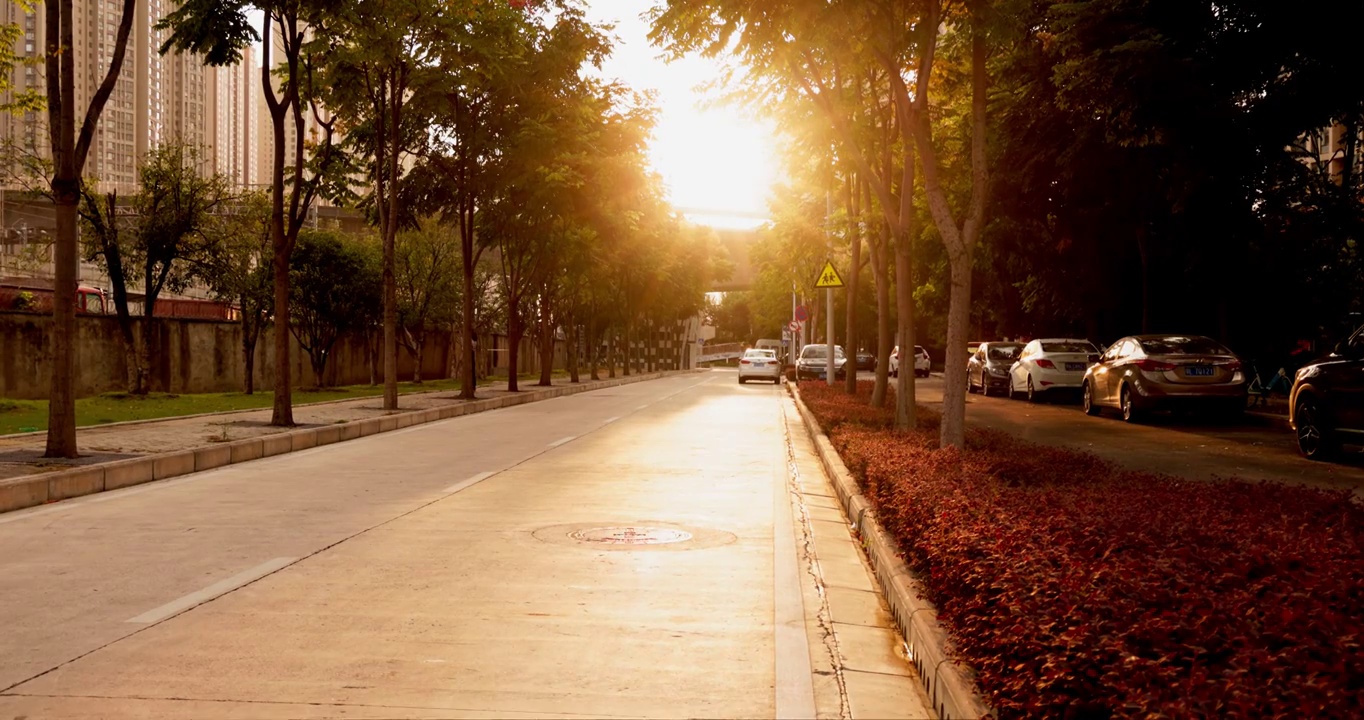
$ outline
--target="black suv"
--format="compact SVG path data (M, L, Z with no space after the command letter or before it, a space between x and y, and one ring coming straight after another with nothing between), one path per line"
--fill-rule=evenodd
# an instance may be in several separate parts
M1303 455L1312 459L1327 459L1335 455L1343 443L1364 444L1364 327L1360 327L1346 342L1338 344L1330 355L1307 365L1297 371L1290 397L1290 423L1296 432L1299 448Z

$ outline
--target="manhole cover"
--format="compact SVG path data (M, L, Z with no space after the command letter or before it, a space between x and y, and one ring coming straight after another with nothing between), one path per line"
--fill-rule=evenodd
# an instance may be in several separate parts
M577 530L569 533L569 537L580 541L613 545L655 545L682 542L689 540L693 537L692 533L678 529L651 527L601 527Z
M706 549L727 545L736 541L736 536L727 532L703 528L680 526L666 521L644 520L635 525L603 525L597 522L562 524L539 528L532 532L533 537L545 543L606 551L681 551Z

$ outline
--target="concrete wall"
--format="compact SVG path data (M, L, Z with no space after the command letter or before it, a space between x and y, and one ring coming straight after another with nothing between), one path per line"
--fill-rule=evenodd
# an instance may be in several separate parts
M230 392L242 390L244 373L240 325L234 322L181 319L153 319L150 323L135 317L134 330L138 343L148 328L157 336L150 375L153 391L176 393ZM46 399L50 383L50 315L0 311L0 397L24 399ZM115 316L79 316L77 320L77 396L126 390L127 363ZM328 365L326 382L336 385L369 383L370 371L362 338L347 336L337 342ZM423 358L423 379L435 379L449 377L451 345L448 332L431 332ZM275 376L272 330L263 331L255 351L256 388L268 390ZM310 387L316 384L308 357L291 336L291 371L295 387ZM410 381L415 363L410 353L399 347L399 379Z
M140 344L144 331L156 334L150 372L152 391L175 393L234 392L242 390L245 371L241 347L241 329L238 322L175 318L133 319L135 339ZM50 315L0 310L0 398L45 399L50 389ZM77 396L82 397L127 390L127 364L116 316L81 315L77 317ZM635 340L637 369L676 369L683 366L696 367L695 321L655 329L648 343L643 336ZM364 340L358 336L344 336L333 348L325 380L327 385L367 384L372 379ZM429 332L422 367L423 380L443 379L455 374L459 351L447 331ZM478 339L479 375L507 375L509 358L507 337L491 334ZM255 387L260 390L271 389L275 375L273 335L269 328L262 332L255 350ZM291 371L294 388L317 385L309 359L291 335ZM524 338L518 359L519 373L539 373L540 357L533 338ZM399 346L399 380L412 380L415 362L410 352ZM558 339L554 355L554 368L566 367L566 344ZM579 366L586 373L585 359Z

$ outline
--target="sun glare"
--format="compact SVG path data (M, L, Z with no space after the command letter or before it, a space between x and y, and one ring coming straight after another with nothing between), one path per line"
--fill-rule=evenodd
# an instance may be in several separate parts
M590 0L590 13L596 21L616 24L617 44L603 72L640 90L657 90L660 117L650 152L651 165L663 177L671 204L695 223L731 228L757 227L767 218L767 200L777 174L775 129L766 123L746 117L737 107L702 107L709 96L698 87L721 75L718 62L694 56L668 63L659 58L660 51L647 45L648 24L637 16L647 5L636 0Z

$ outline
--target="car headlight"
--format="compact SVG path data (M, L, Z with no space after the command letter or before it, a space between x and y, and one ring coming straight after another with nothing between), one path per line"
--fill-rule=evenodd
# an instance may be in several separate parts
M1003 376L1008 374L1008 370L1006 368L995 366L987 368L992 375Z

